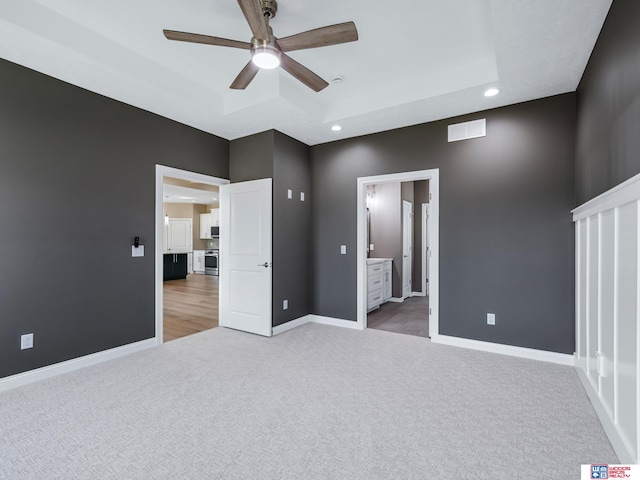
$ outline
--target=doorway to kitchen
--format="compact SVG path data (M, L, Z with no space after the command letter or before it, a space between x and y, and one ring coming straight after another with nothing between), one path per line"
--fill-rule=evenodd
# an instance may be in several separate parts
M155 336L157 344L218 326L219 297L218 278L209 261L209 269L205 260L206 252L218 252L217 238L212 237L216 211L218 195L217 190L220 186L228 184L228 180L164 166L156 165L156 228L155 249L156 253L155 284L156 296L155 315L156 321Z
M357 178L357 290L358 294L357 319L360 328L377 328L422 336L437 337L439 330L439 264L438 260L439 232L438 224L439 206L439 169L427 170ZM420 182L428 185L428 193L424 198L414 195L414 189ZM421 214L423 209L428 211L428 225L422 225L425 218ZM425 229L430 240L423 242L422 238ZM376 214L381 221L374 227ZM423 322L411 322L420 318ZM411 218L411 226L406 222ZM422 204L428 204L426 210Z

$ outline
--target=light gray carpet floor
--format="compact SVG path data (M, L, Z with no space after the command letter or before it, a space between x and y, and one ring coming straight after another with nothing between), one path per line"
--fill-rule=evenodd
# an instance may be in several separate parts
M580 463L618 463L573 368L433 344L428 339L373 330L359 331L309 324L269 339L219 327L129 356L5 392L0 393L0 479L93 479L226 479L356 480L394 479L486 479L579 478Z

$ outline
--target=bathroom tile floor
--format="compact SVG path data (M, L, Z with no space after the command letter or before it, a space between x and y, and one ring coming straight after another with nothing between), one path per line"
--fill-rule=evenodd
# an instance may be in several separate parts
M367 326L370 328L411 335L423 337L429 337L428 301L428 297L411 297L400 303L392 302L386 302L377 309L369 313L367 319Z

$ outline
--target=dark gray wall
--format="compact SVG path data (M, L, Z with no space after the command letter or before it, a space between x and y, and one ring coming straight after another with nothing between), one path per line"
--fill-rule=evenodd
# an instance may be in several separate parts
M412 281L413 291L422 291L422 203L429 203L429 191L428 180L414 181L414 215L413 270Z
M640 29L637 22L640 17L640 2L617 0L613 3L578 89L578 117L576 171L576 204L581 204L626 180L640 172L640 62L639 58L640 44Z
M229 166L231 182L246 181L267 178L273 178L273 214L272 325L277 326L310 313L310 296L311 268L309 263L310 253L310 219L311 211L309 147L277 131L272 130L230 141ZM293 197L290 201L287 197L287 189L292 189ZM290 307L283 311L283 302L287 298ZM300 201L300 192L305 192L305 201Z
M229 143L229 177L231 182L238 182L254 180L266 178L273 178L274 166L273 156L274 154L274 131L271 130L239 139L233 140Z
M154 282L155 164L161 164L224 178L228 176L228 141L70 85L0 59L0 217L2 224L0 235L3 259L0 277L0 377L10 375L152 337L155 333ZM35 333L35 349L20 351L20 334ZM145 246L145 258L131 258L131 246L136 235Z
M357 177L433 168L440 168L440 334L566 353L574 352L573 229L570 212L574 200L575 94L567 94L451 119L312 147L313 243L314 280L313 291L313 314L356 320L356 181ZM447 144L447 124L477 119L487 118L487 137ZM486 326L487 312L496 313L496 326ZM347 244L349 255L339 255L339 244Z
M274 209L273 234L273 325L277 326L310 313L310 292L311 270L310 262L311 248L311 203L309 146L278 132L274 132L275 143L274 156L273 205ZM289 310L282 310L283 299L288 299ZM287 198L287 189L292 189L292 199ZM301 202L300 192L304 192L305 199Z

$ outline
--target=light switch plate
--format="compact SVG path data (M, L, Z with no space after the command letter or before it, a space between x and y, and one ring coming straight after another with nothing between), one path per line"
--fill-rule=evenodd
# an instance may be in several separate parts
M284 299L286 300L283 300L283 310L287 310L288 308L288 300Z
M487 313L487 324L490 325L495 325L495 314L493 313Z
M369 251L374 251L374 244L370 244L369 249Z
M303 201L305 200L305 196L304 192L300 192L300 200Z
M292 199L292 190L290 189L287 190L287 195L288 199Z
M21 336L21 350L33 348L34 344L34 334L32 333L28 333L30 334L25 334Z
M144 257L144 245L140 245L140 246L136 248L136 247L132 245L132 257Z
M341 245L340 249L340 253L343 255L347 254L346 253L346 245Z

